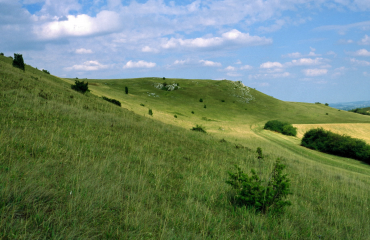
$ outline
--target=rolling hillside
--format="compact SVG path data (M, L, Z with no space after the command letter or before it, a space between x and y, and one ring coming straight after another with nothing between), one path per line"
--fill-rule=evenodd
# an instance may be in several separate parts
M295 124L370 123L368 116L336 110L323 105L283 102L252 89L246 94L239 83L224 81L166 79L168 84L179 83L180 89L170 92L155 88L154 83L164 83L163 79L88 80L91 92L84 95L71 90L72 79L62 79L42 72L27 65L24 72L11 66L11 58L0 57L0 239L240 239L368 239L370 230L368 222L370 191L370 167L358 161L319 153L299 146L299 138L289 137L262 129L264 122L271 119L285 120ZM291 180L292 195L288 198L292 203L281 216L264 215L232 204L232 191L225 181L236 163L247 172L254 168L262 178L267 179L277 157L287 166L286 172ZM104 96L122 101L121 108L98 97ZM190 131L195 124L202 124L209 134ZM257 159L256 147L261 147L265 156L264 160ZM153 116L148 115L148 109L153 109ZM125 95L125 85L130 91Z

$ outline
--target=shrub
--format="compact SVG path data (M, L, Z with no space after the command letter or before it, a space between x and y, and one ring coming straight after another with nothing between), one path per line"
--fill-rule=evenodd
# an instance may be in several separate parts
M330 131L327 131L322 128L312 129L306 132L303 137L301 143L302 146L319 151L331 154L355 159L370 163L370 146L365 141L347 136L334 133Z
M104 96L102 98L107 101L112 103L121 107L121 103L117 100L108 98Z
M325 106L329 106L329 104L327 103L325 103Z
M287 174L281 174L285 167L285 165L281 164L279 159L277 159L273 169L267 182L261 180L259 176L256 173L254 169L251 169L252 176L249 176L241 170L242 169L235 164L236 172L228 172L230 178L231 179L225 182L233 187L236 191L234 198L236 204L243 206L252 207L263 213L283 213L284 207L291 205L291 201L286 201L285 199L290 193L290 179L287 178Z
M295 128L290 124L286 122L282 122L277 120L270 120L265 124L264 129L266 129L274 131L281 133L285 135L292 136L296 136L297 132L296 128Z
M177 115L174 115L175 118L177 118Z
M264 159L263 153L262 152L262 148L260 147L258 147L256 151L258 155L258 159Z
M153 112L152 109L148 109L150 110L148 112L150 116L153 116Z
M51 74L50 73L48 70L44 69L41 71L47 74Z
M163 77L163 80L165 80L165 77Z
M144 107L145 105L141 103L141 104L139 105Z
M192 114L194 114L194 111L191 111Z
M14 66L12 67L16 67L24 71L25 71L25 67L23 58L21 54L18 54L14 53L14 57L12 65Z
M196 131L203 132L201 133L206 133L206 132L203 126L199 125L196 125L196 127L194 127L190 130Z
M204 108L206 108L206 105L204 105Z
M365 109L357 108L356 109L348 110L351 112L360 113L358 114L366 115L370 115L370 112L366 111Z
M89 91L88 88L88 82L84 83L84 81L75 80L75 85L72 85L71 88L76 91L80 92L84 94L85 92Z
M221 100L221 102L225 102L225 100Z
M4 53L0 53L1 56L4 56Z
M125 94L128 94L128 88L129 87L125 86Z
M203 100L204 99L200 98L199 102L203 102Z

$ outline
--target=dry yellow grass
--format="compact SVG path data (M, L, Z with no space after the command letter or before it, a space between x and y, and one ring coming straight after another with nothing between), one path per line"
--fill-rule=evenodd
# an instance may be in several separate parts
M297 128L297 136L298 138L302 138L305 133L306 132L311 129L316 128L322 128L326 130L329 130L335 133L348 135L354 138L362 139L363 140L370 144L370 124L368 123L337 123L333 124L294 124L293 126Z

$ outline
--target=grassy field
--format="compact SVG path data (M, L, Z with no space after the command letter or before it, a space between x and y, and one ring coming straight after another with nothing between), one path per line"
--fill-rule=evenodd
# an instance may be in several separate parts
M370 123L368 116L341 111L317 104L283 102L252 89L246 94L236 82L224 81L166 79L167 83L178 82L181 89L171 92L156 89L153 84L163 82L163 79L87 80L92 92L83 95L70 89L74 79L61 79L27 66L25 72L11 66L11 58L0 57L0 239L288 239L369 239L370 167L357 161L316 152L299 146L299 137L289 137L262 129L264 122L273 119L288 121L294 124ZM236 163L248 173L253 167L263 178L267 178L278 156L287 167L286 172L291 180L292 194L289 199L292 203L281 216L264 215L242 207L236 207L231 203L233 193L225 182L228 173ZM196 123L205 126L208 134L189 131ZM104 96L122 101L121 108L98 97ZM257 160L256 147L262 147L265 159ZM129 94L125 95L124 86L129 87ZM148 109L153 109L153 116L148 115Z

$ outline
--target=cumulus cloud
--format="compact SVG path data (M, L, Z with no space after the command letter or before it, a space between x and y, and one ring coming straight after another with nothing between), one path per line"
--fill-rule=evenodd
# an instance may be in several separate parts
M370 66L370 62L361 60L358 60L354 58L351 58L350 61L351 63L361 66Z
M341 44L350 44L354 43L354 41L350 39L342 39L338 40L338 43Z
M75 53L80 54L90 54L94 52L90 49L80 48L81 49L76 49Z
M221 63L217 62L215 62L207 60L200 60L199 63L200 63L204 66L217 67L221 67L222 65Z
M249 65L245 65L239 68L242 70L249 70L253 69L253 67Z
M219 47L242 46L252 46L272 44L272 40L264 37L254 36L250 36L249 33L243 33L235 29L232 30L224 33L219 37L205 38L185 39L177 38L173 38L166 40L162 43L161 47L165 49L169 49L182 47L189 48L206 48Z
M260 68L268 69L271 68L282 68L283 66L284 65L278 62L269 62L271 61L263 63L260 66Z
M280 78L285 78L290 76L292 75L288 72L285 72L281 73L266 73L252 74L248 76L250 80L251 79L263 79Z
M363 45L370 45L370 37L367 35L365 35L364 38L359 41L358 44Z
M72 67L68 67L64 69L68 71L74 70L81 71L95 71L105 69L109 67L110 66L101 64L97 61L87 61L80 65L73 65Z
M127 62L123 67L124 69L137 68L152 68L156 66L156 63L151 62L147 62L142 60L135 62L134 62L130 60L130 61Z
M143 47L141 51L143 52L156 53L158 52L158 50L150 47L148 46L144 46L146 47Z
M353 53L350 53L355 56L362 56L366 57L370 56L370 52L367 50L365 49L361 49Z
M322 58L314 58L316 59L308 58L302 58L297 60L293 60L290 62L288 62L283 65L288 66L305 66L316 65L320 65L324 63L324 59Z
M328 70L326 69L319 69L315 68L317 69L304 69L303 72L306 76L312 77L319 76L327 74Z
M229 66L224 69L227 71L235 71L236 69L236 68L232 66Z
M120 26L119 15L118 13L112 11L108 11L104 10L97 14L96 17L90 17L89 15L83 14L75 16L73 15L68 15L66 20L59 21L57 20L43 24L40 26L34 26L34 32L38 37L40 39L54 39L66 37L78 37L94 35L111 32L118 30Z

